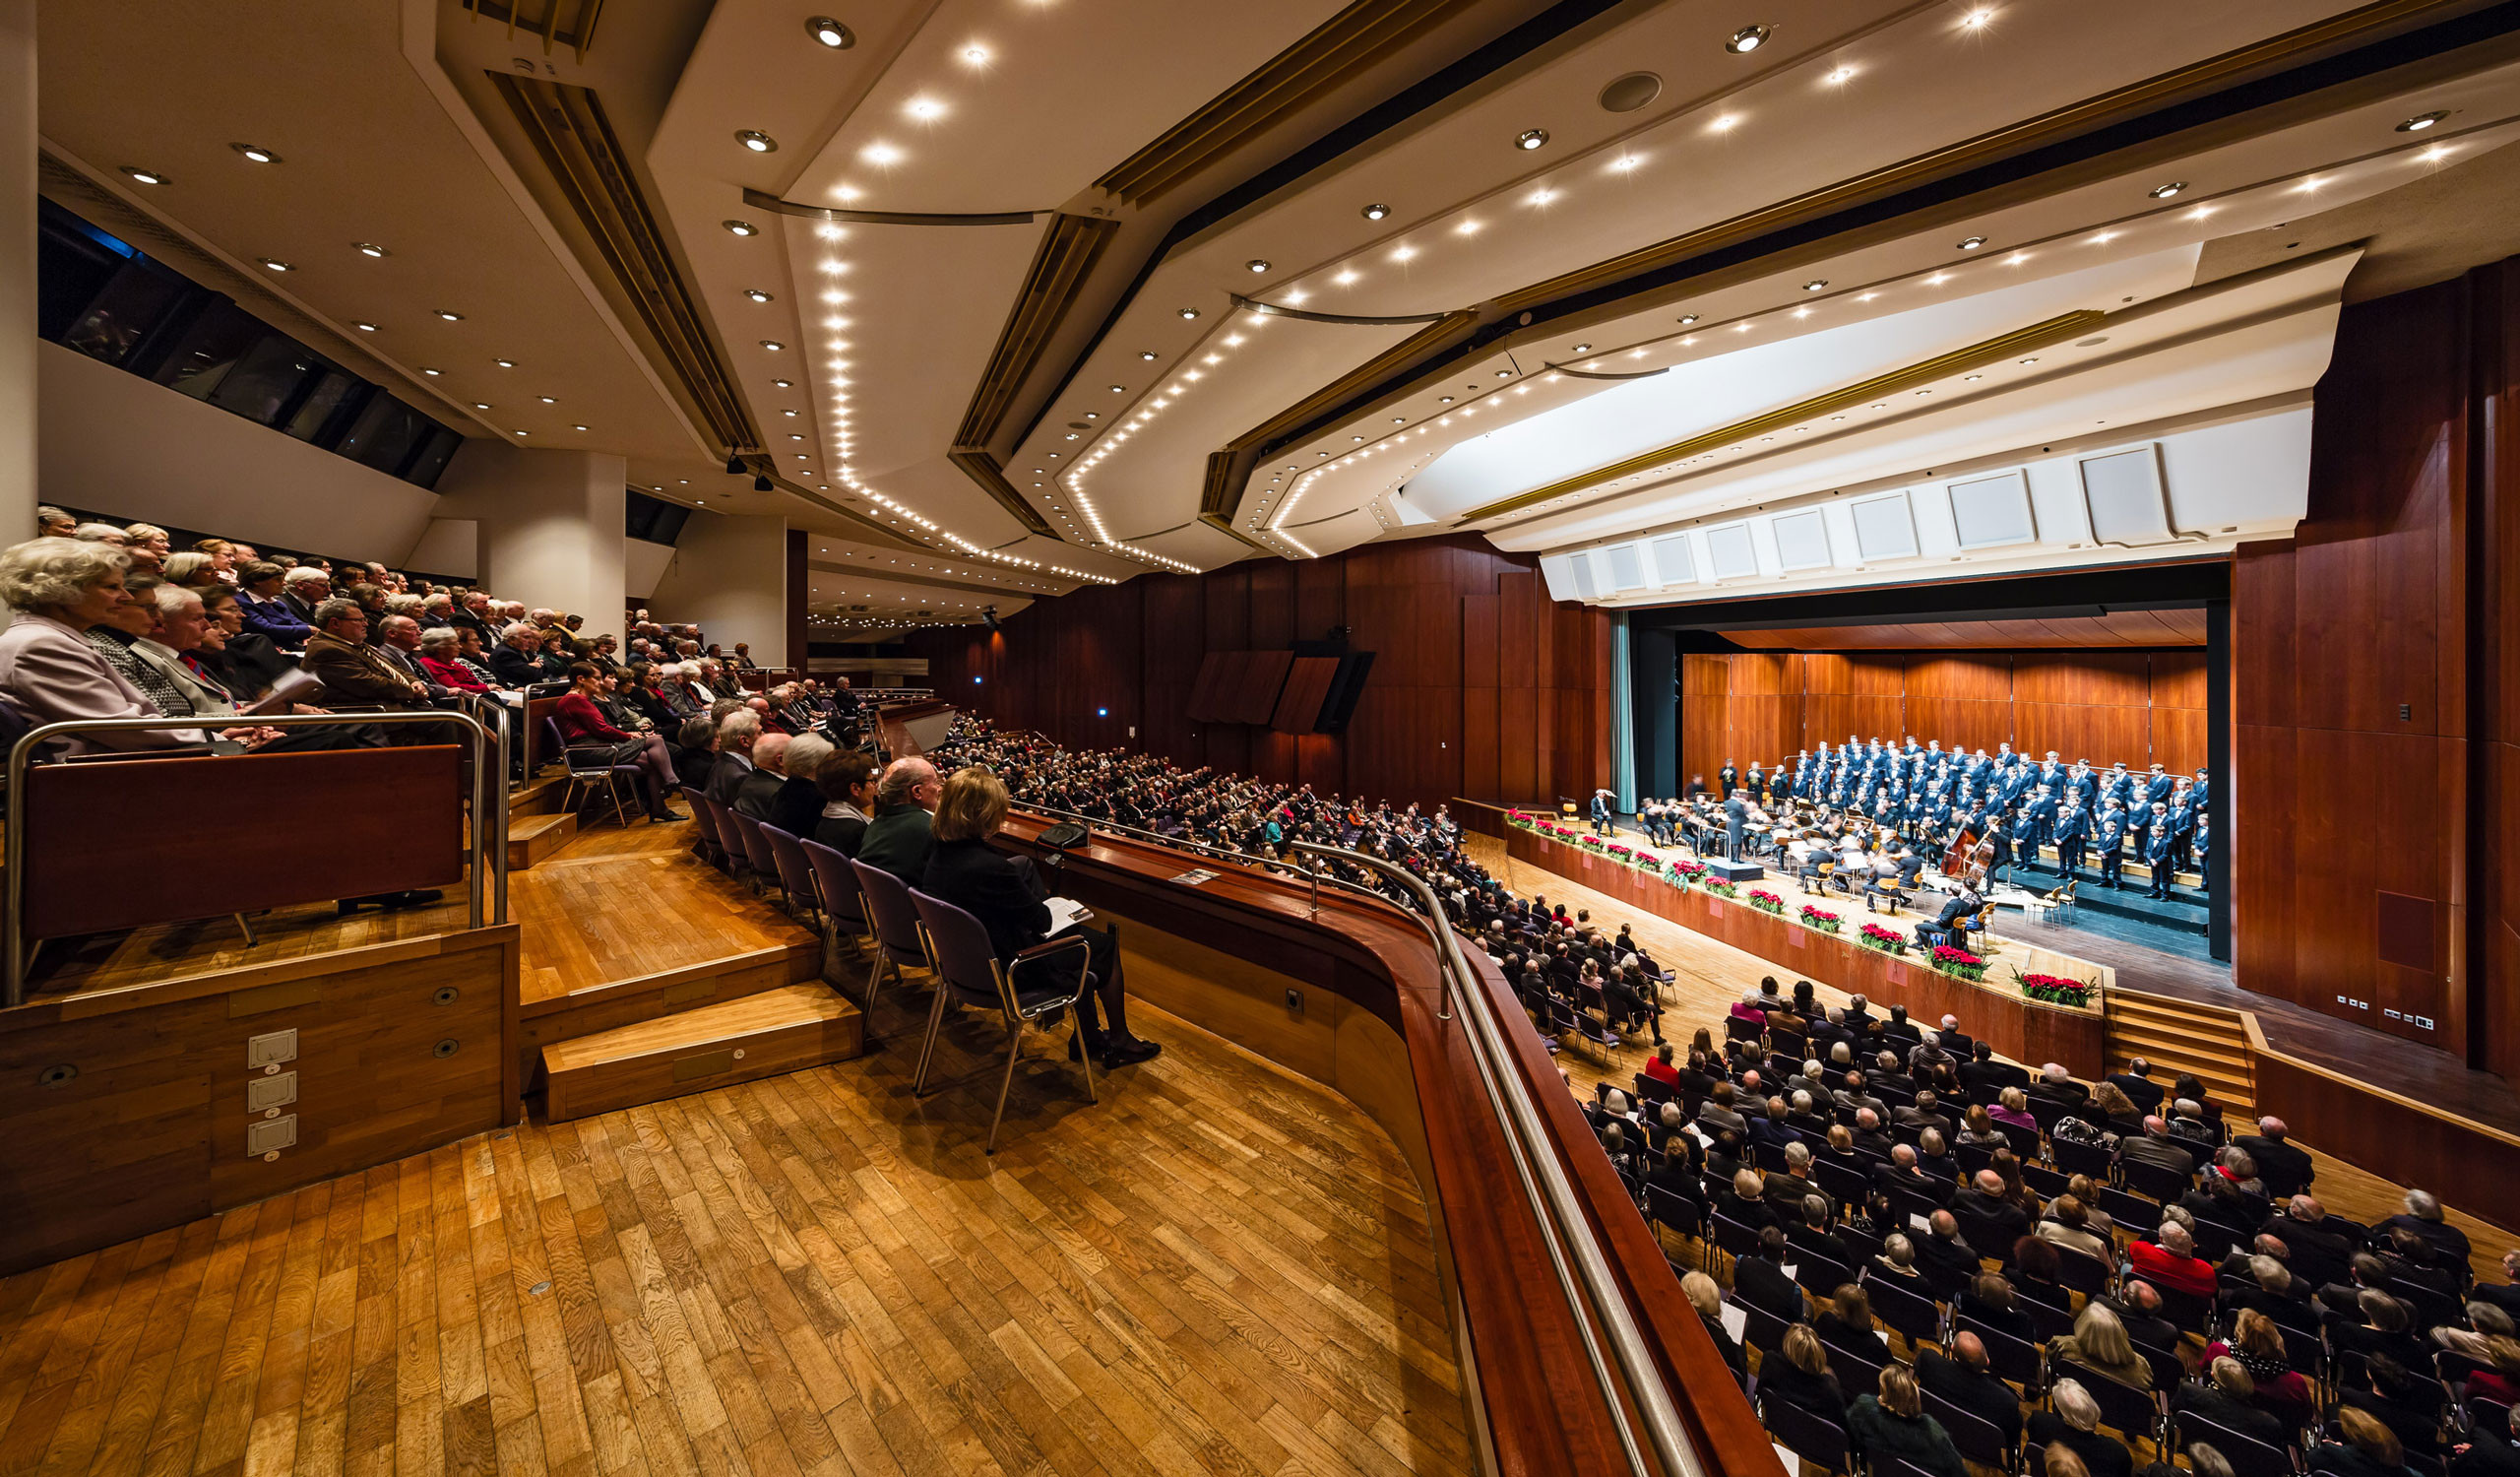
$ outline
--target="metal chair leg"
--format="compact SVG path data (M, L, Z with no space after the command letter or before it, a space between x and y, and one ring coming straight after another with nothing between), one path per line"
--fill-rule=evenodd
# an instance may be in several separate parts
M1011 1035L1009 1052L988 1138L983 1153L993 1155L994 1145L1021 1054L1022 1044L1022 1022L1018 1018Z
M891 961L888 947L882 944L879 939L865 989L863 1008L866 1028L871 1029L874 1019L874 1009L883 971ZM897 979L900 972L895 969Z
M257 946L258 939L246 916L240 912L231 915L241 932L248 947Z
M1090 1103L1100 1104L1094 1074L1093 1053L1083 1049L1084 1019L1080 995L1079 1001L1071 1006L1075 1027L1080 1042L1079 1055L1084 1073Z
M924 1096L924 1083L946 1009L946 993L941 987L936 993L936 996L914 1080L914 1097Z

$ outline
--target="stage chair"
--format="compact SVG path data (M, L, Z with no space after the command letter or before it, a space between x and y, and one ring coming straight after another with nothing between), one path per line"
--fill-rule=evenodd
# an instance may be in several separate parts
M798 844L812 871L815 894L822 913L826 942L825 975L829 977L832 953L843 935L854 945L868 931L862 893L847 855L810 839L801 839Z
M1071 933L1023 950L1012 965L998 959L983 926L969 912L926 894L904 887L933 956L938 988L914 1083L914 1097L924 1097L924 1083L949 1001L975 1009L997 1008L1009 1031L1008 1054L984 1153L991 1155L1022 1050L1024 1027L1041 1024L1064 1012L1073 1014L1081 1041L1085 1021L1078 1002L1095 978L1082 964L1090 946L1081 935ZM1077 953L1078 975L1074 986L1019 990L1013 972L1041 965L1068 949ZM1090 1053L1079 1053L1089 1102L1099 1103Z
M546 741L563 762L566 776L562 809L575 810L584 798L600 794L611 803L617 825L626 825L626 816L621 803L621 787L624 782L637 786L640 772L637 766L616 765L596 758L584 761L564 743L556 719L547 716L542 720Z

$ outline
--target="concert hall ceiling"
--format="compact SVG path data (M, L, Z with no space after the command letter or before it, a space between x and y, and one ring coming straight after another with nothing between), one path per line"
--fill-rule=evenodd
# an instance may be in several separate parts
M642 491L718 511L780 514L811 532L819 612L950 618L1094 583L1463 530L1541 556L1558 596L1636 606L2191 555L2291 528L2337 303L2519 251L2520 17L2477 0L2258 0L2246 5L2073 0L893 0L778 5L682 0L416 0L282 8L46 0L38 15L46 186L143 238L220 265L221 282L481 437L621 453Z

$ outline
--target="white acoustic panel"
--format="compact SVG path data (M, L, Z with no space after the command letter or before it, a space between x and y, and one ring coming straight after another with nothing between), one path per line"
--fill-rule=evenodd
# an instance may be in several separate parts
M1724 580L1753 577L1759 570L1748 525L1732 524L1710 529L1705 534L1713 579Z
M1660 583L1666 586L1695 582L1696 575L1688 539L1683 535L1673 535L1652 540L1650 549Z
M1781 569L1789 572L1828 567L1833 563L1823 514L1815 508L1781 515L1771 520L1771 528L1778 547Z
M1859 557L1867 563L1917 556L1920 552L1913 513L1905 491L1879 497L1857 500L1850 504Z
M2105 545L2144 546L2171 542L2178 536L2171 525L2158 443L2079 460L2078 466L2095 541Z
M2015 470L1947 485L1959 546L1966 550L2035 542L2038 535L2023 472Z
M1621 592L1643 588L1646 584L1639 546L1633 543L1611 546L1606 550L1611 589Z
M1598 589L1589 555L1585 552L1577 552L1570 557L1569 566L1578 600L1589 601L1596 598Z

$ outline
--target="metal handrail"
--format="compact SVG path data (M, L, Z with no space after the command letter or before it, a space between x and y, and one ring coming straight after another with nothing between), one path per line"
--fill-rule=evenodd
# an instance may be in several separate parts
M1615 1421L1632 1472L1648 1477L1657 1469L1648 1465L1634 1428L1640 1422L1667 1477L1707 1477L1708 1469L1656 1366L1646 1339L1611 1273L1606 1253L1594 1234L1527 1085L1511 1067L1504 1032L1485 990L1480 989L1448 925L1430 927L1441 974L1458 983L1456 993L1469 1002L1467 1035L1529 1200L1543 1210L1541 1224L1562 1291L1579 1314L1577 1321L1598 1385ZM1431 919L1446 920L1439 901L1423 880L1381 858L1309 842L1293 842L1298 852L1350 861L1389 876L1418 897ZM1601 1346L1604 1335L1624 1379L1625 1402Z
M496 922L506 923L506 746L502 734L466 711L434 709L307 714L233 715L233 721L198 716L65 720L35 727L10 748L6 772L9 803L5 829L6 911L0 926L0 1007L23 1004L29 956L24 946L24 909L27 872L24 781L33 753L47 739L82 733L180 730L214 732L223 727L313 728L377 724L455 723L471 730L476 740L472 786L472 856L467 878L470 928L484 928L484 878L490 877Z

